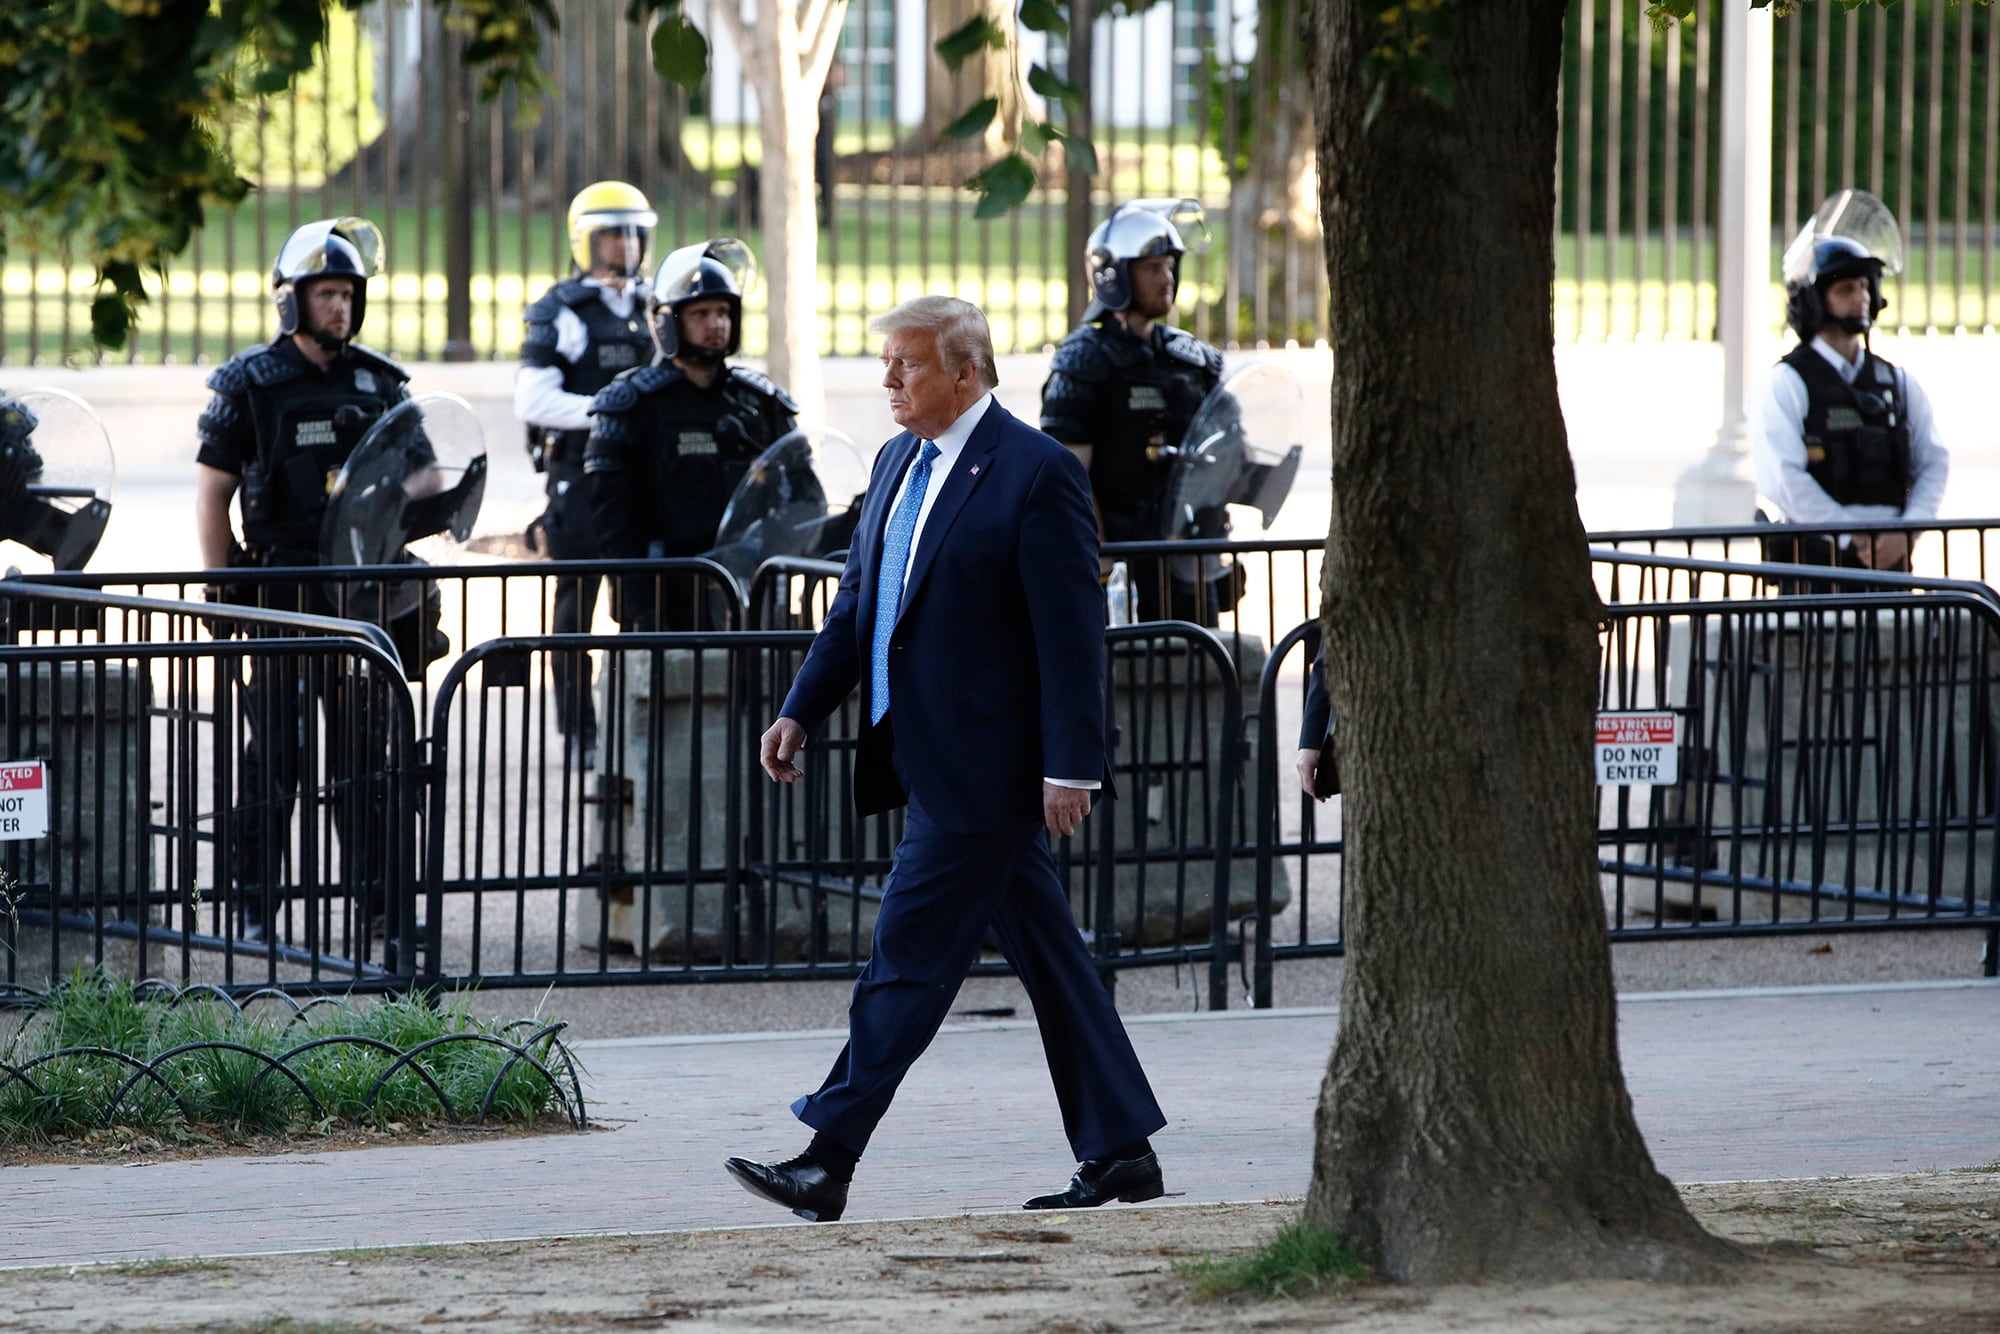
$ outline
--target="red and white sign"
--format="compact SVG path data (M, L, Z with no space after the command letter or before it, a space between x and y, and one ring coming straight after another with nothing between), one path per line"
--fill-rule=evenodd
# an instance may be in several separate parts
M1598 785L1667 784L1678 782L1680 716L1672 712L1617 712L1596 714L1595 760Z
M47 766L43 760L0 764L0 841L45 838L49 832Z

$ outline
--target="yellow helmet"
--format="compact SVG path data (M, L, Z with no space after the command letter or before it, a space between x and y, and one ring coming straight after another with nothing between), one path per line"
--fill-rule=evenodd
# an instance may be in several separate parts
M607 230L637 237L639 251L626 263L610 266L626 277L642 272L658 216L639 189L623 181L605 180L588 185L575 196L568 209L568 232L573 262L580 273L588 273L600 265L593 251L593 236Z

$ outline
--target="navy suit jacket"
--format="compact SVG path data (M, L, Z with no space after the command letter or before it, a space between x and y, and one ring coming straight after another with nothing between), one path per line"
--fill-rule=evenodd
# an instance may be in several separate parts
M889 729L868 729L856 758L856 803L864 815L900 805L906 796L884 745L869 744L880 730L893 730L894 758L931 819L947 830L994 830L1041 818L1043 778L1104 779L1104 616L1096 530L1087 473L1069 449L1008 413L995 399L944 478L913 554L891 641ZM886 516L920 443L906 431L885 444L876 460L837 595L785 701L782 713L814 731L859 684L867 717L872 632Z

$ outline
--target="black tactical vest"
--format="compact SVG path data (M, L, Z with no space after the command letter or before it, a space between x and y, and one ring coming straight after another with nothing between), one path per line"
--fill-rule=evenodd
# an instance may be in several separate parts
M637 371L618 383L632 394L609 391L599 397L594 412L623 418L610 427L619 438L623 470L615 484L643 498L637 508L643 531L608 536L620 556L695 556L712 548L724 509L754 459L794 426L795 403L767 378L744 369L730 368L712 385L703 389L670 364Z
M1894 365L1868 350L1852 386L1809 344L1800 344L1781 360L1798 372L1808 391L1808 406L1802 430L1809 474L1834 501L1843 505L1878 505L1901 509L1907 502L1913 479L1910 428Z
M635 292L631 314L620 318L600 296L600 289L573 280L556 285L566 304L584 324L588 341L580 361L562 363L564 390L568 393L593 396L622 372L648 364L656 351L645 318L644 292Z
M244 397L253 424L258 456L244 471L242 504L245 542L273 563L317 563L321 523L330 487L353 450L388 409L407 399L402 368L369 350L351 344L322 372L294 350L276 346L242 354L248 382Z
M1135 338L1114 320L1073 330L1058 350L1050 390L1090 399L1088 442L1092 445L1091 482L1109 541L1155 540L1164 536L1161 515L1173 459L1162 450L1180 446L1199 407L1220 380L1221 354L1184 331L1157 323L1146 340ZM1063 409L1045 393L1044 424ZM1057 384L1055 376L1067 377L1067 384Z

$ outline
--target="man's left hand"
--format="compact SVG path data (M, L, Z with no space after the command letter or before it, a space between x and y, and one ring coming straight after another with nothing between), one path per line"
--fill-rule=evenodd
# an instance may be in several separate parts
M1903 532L1890 532L1877 535L1861 554L1862 561L1871 569L1886 571L1896 571L1905 568L1910 547L1910 535Z
M1093 791L1086 789L1064 787L1044 781L1043 787L1045 823L1052 837L1064 837L1070 835L1090 813Z

